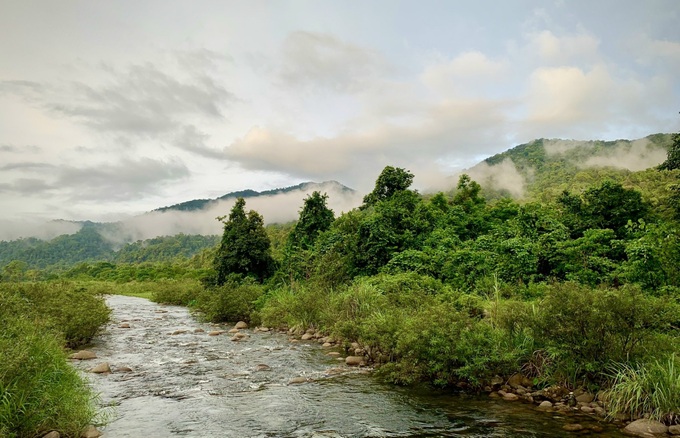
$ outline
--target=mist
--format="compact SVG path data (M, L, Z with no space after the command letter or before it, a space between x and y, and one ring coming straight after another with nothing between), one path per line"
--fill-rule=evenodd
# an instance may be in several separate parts
M611 167L623 169L627 169L631 171L641 171L660 164L667 158L667 151L660 147L656 146L647 139L645 138L629 142L618 142L615 149L603 154L591 157L584 162L583 167Z
M235 198L213 202L205 209L194 211L156 211L137 216L118 222L115 227L109 227L101 231L102 236L116 245L120 245L129 242L148 239L159 236L172 235L181 233L188 234L215 235L222 233L222 223L215 218L228 215L235 202ZM305 198L314 191L328 194L327 204L334 212L336 217L360 205L362 201L362 196L356 192L343 191L334 183L311 184L302 189L274 195L246 198L246 211L254 210L263 216L265 224L284 223L297 220Z
M80 223L57 220L24 220L20 221L0 220L0 241L8 241L23 238L33 237L44 240L50 240L60 235L67 234L73 234L79 231L82 226Z
M500 163L495 165L490 165L484 161L469 169L466 172L472 179L476 181L483 187L494 190L506 190L513 198L521 198L525 195L526 181L523 175L519 173L512 159L507 158Z

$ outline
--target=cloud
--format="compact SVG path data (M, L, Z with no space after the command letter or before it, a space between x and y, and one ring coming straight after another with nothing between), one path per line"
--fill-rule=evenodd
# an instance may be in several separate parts
M370 81L386 73L389 69L388 63L379 52L343 41L327 34L298 31L290 34L284 42L279 77L283 84L307 90L329 90L337 92L356 92L365 88Z
M63 98L56 102L49 102L45 105L52 111L71 117L96 130L138 135L151 135L172 131L181 123L183 117L194 116L213 118L223 118L221 107L234 99L234 96L208 76L194 76L183 80L169 75L152 64L134 65L126 73L114 76L113 82L105 86L91 86L84 83L73 83L69 100Z
M209 135L199 130L194 125L184 125L175 136L172 142L175 147L207 158L216 159L225 159L224 151L212 148L206 145L207 141L210 137Z
M189 170L183 163L177 160L162 161L149 158L132 159L124 158L117 162L111 163L101 163L97 165L82 167L65 166L60 168L54 187L67 188L71 200L92 200L103 199L119 201L159 192L164 183L183 179L189 176Z
M541 31L528 34L528 44L526 49L531 54L537 54L542 63L549 63L552 65L564 65L569 63L578 62L579 64L588 63L599 62L601 58L599 51L600 43L599 39L588 33L570 34L558 36L549 30L543 30Z
M6 171L15 170L19 170L40 171L44 169L48 169L56 167L55 165L47 163L37 162L18 162L14 163L11 163L0 165L0 170Z
M420 78L423 83L434 91L448 95L483 91L488 86L490 81L500 81L503 74L507 72L508 67L505 62L493 60L478 51L469 51L461 54L447 62L441 62L426 66Z
M464 160L493 150L504 121L503 103L480 100L456 101L446 101L430 106L423 117L408 123L391 123L384 121L362 131L344 132L336 136L304 139L277 130L255 127L250 130L247 135L231 143L225 151L228 158L237 161L247 169L277 171L304 178L330 178L342 180L352 174L355 180L369 178L372 182L385 165L411 166L415 163L427 162L431 168L434 159L450 157Z

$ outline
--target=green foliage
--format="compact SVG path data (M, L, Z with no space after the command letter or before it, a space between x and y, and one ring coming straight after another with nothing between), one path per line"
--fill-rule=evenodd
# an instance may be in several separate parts
M380 201L386 200L390 198L398 192L407 190L412 184L414 176L411 172L402 168L396 168L392 166L386 166L377 179L375 185L374 190L363 198L364 208L374 205Z
M609 417L615 417L619 414L623 414L632 420L636 419L645 414L649 414L651 418L668 422L676 422L680 415L680 362L673 353L664 359L655 359L646 363L635 365L627 363L619 363L612 366L611 376L613 381L611 388L606 394L608 413Z
M61 334L69 347L75 347L89 342L101 326L108 321L110 310L106 306L102 297L76 283L66 282L40 282L36 283L0 283L0 289L21 299L30 304L29 310L32 316L43 321L46 326Z
M255 303L261 296L264 292L263 287L255 282L252 278L239 279L233 275L225 281L222 285L208 288L197 296L195 306L204 316L208 321L215 322L235 322L241 320L250 321L255 308Z
M271 255L269 238L265 230L262 216L252 210L246 214L245 209L245 201L240 197L231 210L228 220L224 222L224 230L221 242L215 257L214 263L216 274L214 281L216 285L223 285L231 274L240 274L253 277L260 281L264 280L273 272L274 261Z
M328 198L327 194L322 195L316 190L304 200L303 208L300 212L299 218L290 236L291 244L295 247L305 250L310 248L314 243L319 234L329 229L334 220L334 214L332 210L327 207L326 202Z
M659 167L660 170L671 170L680 169L680 133L675 133L672 138L672 143L668 150L667 158Z
M194 279L186 279L184 280L164 280L152 282L136 283L132 283L132 285L137 285L151 294L150 299L155 302L159 303L188 306L194 304L203 291L203 287L199 281ZM126 286L130 285L130 283L123 285Z
M602 381L602 371L612 362L626 362L644 359L651 350L655 353L674 348L665 337L666 333L672 333L672 323L676 323L680 309L677 305L667 300L644 296L636 287L626 287L618 289L593 289L573 283L559 283L550 288L530 325L537 344L542 345L553 357L555 364L555 378L573 384L589 381Z
M63 346L65 341L75 344L83 341L96 328L88 325L96 318L85 314L74 320L74 313L68 308L72 307L82 312L92 311L96 314L108 316L108 308L103 312L97 301L93 301L82 291L75 295L64 285L45 288L32 284L18 286L4 284L0 288L0 358L0 437L29 437L40 436L52 430L57 430L64 436L78 436L85 425L92 422L95 416L94 396L90 388L68 362ZM79 329L75 324L83 324Z
M258 316L264 325L307 328L311 326L329 328L330 313L329 293L321 287L311 284L296 287L282 286L271 291L267 295L262 297Z

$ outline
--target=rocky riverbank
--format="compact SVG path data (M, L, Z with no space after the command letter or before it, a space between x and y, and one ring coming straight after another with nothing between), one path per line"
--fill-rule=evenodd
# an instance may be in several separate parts
M568 432L601 433L605 431L603 424L611 423L617 425L625 435L644 437L680 437L680 425L667 426L658 421L646 418L631 420L622 415L611 418L606 409L606 392L594 394L580 388L572 391L562 386L553 386L541 389L534 388L533 380L519 373L517 373L505 379L497 375L483 390L491 399L498 399L508 402L521 402L533 404L538 411L551 412L572 416L581 416L585 421L576 421L565 424L562 429ZM343 361L348 365L362 367L369 365L379 366L387 360L387 356L380 352L371 351L370 347L365 347L356 342L341 342L312 328L306 329L299 328L291 329L282 329L278 330L290 336L290 341L294 343L304 341L310 342L315 341L321 344L323 348L343 349L344 355L337 351L326 353ZM458 389L468 390L468 386L464 382L460 382Z

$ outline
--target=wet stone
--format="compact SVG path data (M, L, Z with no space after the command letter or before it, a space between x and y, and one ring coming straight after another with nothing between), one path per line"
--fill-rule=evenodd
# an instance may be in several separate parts
M566 431L575 432L583 430L584 428L581 424L575 423L571 423L563 426L562 429Z
M87 350L82 350L77 352L70 355L69 357L70 359L81 360L89 360L97 358L97 356L94 352Z

